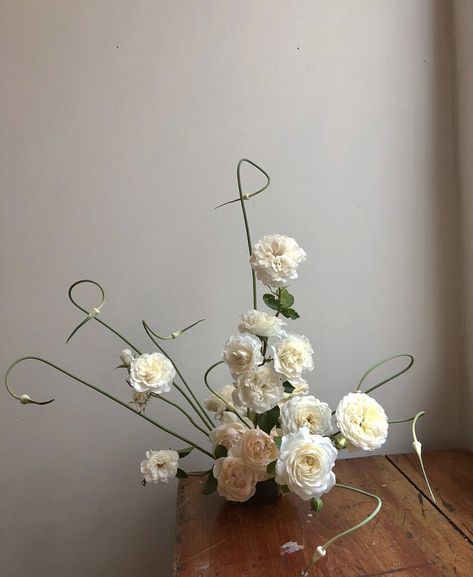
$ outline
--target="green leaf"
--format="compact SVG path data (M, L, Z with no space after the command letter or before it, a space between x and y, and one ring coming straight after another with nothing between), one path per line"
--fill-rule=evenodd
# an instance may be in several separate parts
M282 309L287 309L291 307L294 303L294 296L287 291L285 288L281 290L279 297L279 301Z
M220 458L225 457L227 456L228 450L225 446L221 445L217 445L217 446L214 452L216 459Z
M277 311L279 310L279 304L277 298L273 295L268 293L263 295L263 300L266 305L270 308Z
M286 380L283 384L284 390L286 393L291 393L294 391L295 387L290 383L287 381Z
M203 488L202 493L206 495L210 494L216 491L218 483L217 479L214 476L212 470L210 470L206 481Z
M300 318L299 314L293 309L292 308L289 308L281 310L281 313L284 317L289 318L294 320Z
M280 436L276 436L272 438L277 448L280 449L282 441L282 437Z
M180 458L183 458L187 456L194 448L193 446L189 446L189 447L184 448L177 451Z
M183 470L179 468L178 468L176 473L176 477L179 478L188 478L188 474Z
M311 509L317 513L321 511L323 507L323 502L321 498L319 497L314 497L316 498L312 498L310 503L311 505Z
M279 490L279 492L282 496L283 495L290 493L290 490L287 485L280 485L278 486Z
M256 423L258 427L269 435L273 427L277 424L280 414L280 409L278 405L269 410L257 416L257 420Z
M273 476L275 476L276 472L276 466L277 460L274 460L267 465L266 470L267 473Z

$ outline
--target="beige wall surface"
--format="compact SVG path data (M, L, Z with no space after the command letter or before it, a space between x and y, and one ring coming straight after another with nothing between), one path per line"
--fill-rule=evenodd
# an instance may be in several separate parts
M164 334L200 318L208 320L168 346L203 399L202 373L219 358L225 338L235 331L236 318L250 307L250 280L242 221L237 204L214 212L213 207L236 196L234 166L243 155L261 164L273 177L271 189L247 204L254 240L272 231L294 236L309 255L293 288L302 317L292 329L309 336L316 353L316 368L309 378L313 393L334 406L371 364L394 353L413 352L417 361L410 373L376 395L392 418L406 417L423 408L429 413L418 429L426 447L455 446L459 436L461 359L459 236L453 138L452 75L445 3L425 1L180 1L130 0L120 1L0 0L1 124L0 160L1 370L18 356L37 353L129 401L122 371L114 370L122 344L95 322L88 323L66 347L65 338L83 316L67 301L67 288L75 279L93 278L108 290L102 317L148 352L154 349L139 325L142 318ZM47 407L21 406L1 392L0 577L121 577L169 574L174 537L174 485L140 487L139 463L147 449L171 446L172 440L120 407L46 367L28 363L14 373L12 383L17 391L57 401ZM408 425L393 426L385 452L410 451L411 441ZM191 428L158 402L149 414L189 435ZM80 291L86 307L96 304L94 291ZM206 467L207 459L191 454L188 466ZM224 385L230 378L222 368L213 381ZM258 186L259 180L248 171L247 187Z
M464 285L464 328L465 332L464 345L464 385L462 402L463 410L462 418L463 442L468 448L473 449L473 304L473 166L471 162L473 155L473 2L469 0L454 0L452 13L453 35L453 48L455 59L455 104L458 180L461 203L462 245L462 266Z

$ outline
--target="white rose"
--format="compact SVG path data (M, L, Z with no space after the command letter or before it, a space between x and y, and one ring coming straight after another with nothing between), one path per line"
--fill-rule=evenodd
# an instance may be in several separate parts
M246 430L236 445L230 449L228 455L238 457L248 466L258 472L263 473L263 477L267 479L266 468L268 464L277 459L278 455L278 450L275 444L273 437L267 434L263 431L259 429Z
M130 382L133 388L139 392L154 392L160 394L171 390L170 386L176 373L173 365L163 354L155 352L151 354L143 354L132 361L130 369Z
M122 364L128 367L130 366L134 359L133 352L129 349L123 349L120 355L120 358L122 362Z
M132 394L133 401L136 406L138 412L143 412L146 407L146 405L149 399L149 393L143 392L139 392L133 389Z
M228 407L232 407L234 406L232 397L232 393L235 391L235 387L232 385L226 385L215 391L216 393L205 399L204 402L206 409L212 412L215 412L217 417L221 417L222 413L226 411Z
M261 343L257 337L249 334L233 335L226 342L223 353L223 360L228 366L234 379L236 379L241 375L250 371L263 361L261 350Z
M175 477L177 472L179 455L176 451L170 450L160 450L158 451L150 450L145 453L147 459L141 462L140 469L147 483L155 483L162 482L167 483L170 479Z
M276 465L276 483L285 485L302 499L307 500L318 497L331 490L335 483L335 475L332 471L337 455L337 451L333 446L329 438L318 435L311 435L307 427L303 427L296 433L290 433L284 436L281 443L279 458Z
M254 426L249 419L243 419L247 426L233 413L229 412L222 412L221 423L209 433L209 439L212 444L214 450L218 445L222 445L228 449L236 444L248 428Z
M297 268L306 259L306 253L300 248L295 240L287 236L275 234L265 236L254 245L250 259L250 263L258 279L267 285L275 287L282 287L298 277Z
M294 381L290 384L295 388L290 393L284 392L283 402L284 402L296 396L308 395L309 391L309 385L305 379L300 378L296 381Z
M265 312L255 310L251 310L239 317L238 330L242 333L249 333L261 337L269 337L274 336L281 331L282 328L285 323L279 318Z
M341 432L351 445L366 450L372 450L380 448L386 441L388 430L388 420L385 412L381 405L374 399L366 394L358 392L359 393L350 393L343 397L338 406L336 412L336 419Z
M259 414L264 412L272 408L280 402L284 394L284 390L281 376L275 372L271 364L265 364L238 378L236 390L233 395L236 404L247 407Z
M253 470L244 464L240 458L228 456L216 460L213 469L213 473L218 482L217 489L218 493L227 500L232 501L244 502L254 495L257 480Z
M312 371L314 367L312 355L313 355L313 350L308 339L302 335L283 333L272 338L270 342L270 348L274 361L274 366L276 371L282 374L291 382L297 382L300 378L303 371L307 370Z
M332 414L331 410L327 403L322 402L311 395L305 396L295 396L290 399L281 406L281 426L284 434L292 432L296 432L302 427L307 427L312 434L329 435L332 433L332 426L331 422Z

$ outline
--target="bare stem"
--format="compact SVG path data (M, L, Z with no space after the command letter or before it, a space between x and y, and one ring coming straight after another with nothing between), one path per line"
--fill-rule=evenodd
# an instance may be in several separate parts
M41 405L48 404L54 401L54 398L47 401L36 401L32 399L27 395L18 395L14 393L8 384L8 377L14 367L20 363L27 360L33 360L41 362L49 366L73 379L118 403L128 410L146 420L164 432L192 446L201 452L207 455L213 459L213 455L208 451L185 437L171 430L148 417L144 414L133 409L131 406L96 386L63 369L51 362L39 357L31 356L18 359L8 369L5 375L5 386L10 395L18 400L23 404L36 404Z

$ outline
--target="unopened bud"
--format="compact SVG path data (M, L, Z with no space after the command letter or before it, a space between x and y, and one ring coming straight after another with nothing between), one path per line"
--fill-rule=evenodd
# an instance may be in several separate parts
M320 497L316 497L311 499L311 509L317 513L321 511L323 507L323 502L321 498Z
M338 436L334 438L333 443L336 448L340 450L344 449L347 447L348 443L347 439L342 435L338 435Z
M421 453L422 445L419 441L415 440L412 444L413 447L418 456L420 457Z
M326 554L326 550L321 546L319 546L316 548L316 552L318 556L315 560L319 558L321 558L325 556Z
M130 366L134 358L132 353L130 349L126 349L121 351L120 358L124 366Z
M25 405L33 402L29 395L25 394L24 394L20 396L20 400L19 398L21 404Z

